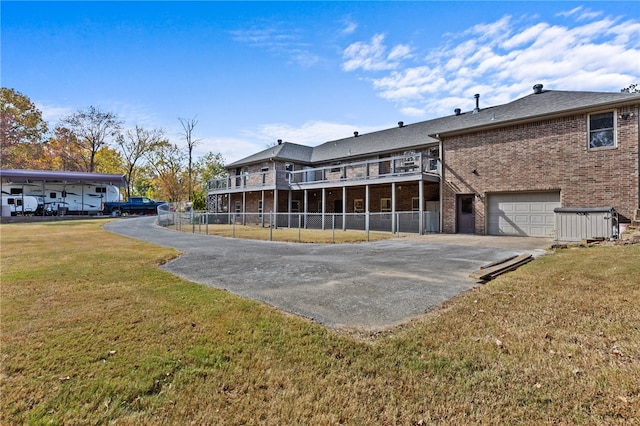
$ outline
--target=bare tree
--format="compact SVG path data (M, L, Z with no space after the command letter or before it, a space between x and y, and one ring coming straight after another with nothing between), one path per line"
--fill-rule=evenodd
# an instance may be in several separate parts
M192 161L192 155L193 149L201 139L193 139L193 130L198 122L194 116L193 118L189 119L182 118L178 118L182 126L184 131L181 135L185 140L187 145L188 151L188 200L191 201L192 191L192 185L193 181L192 176L193 172Z
M123 135L119 135L116 140L119 150L123 157L124 167L126 168L127 188L127 197L130 197L135 181L140 170L140 164L146 159L146 155L157 147L165 140L163 130L159 129L148 130L136 125L135 129L126 131Z
M640 85L639 85L636 83L632 84L631 83L628 87L621 89L621 92L625 93L640 93Z
M88 172L93 172L95 168L95 157L97 152L104 146L108 144L110 138L116 137L119 133L121 128L121 122L114 113L105 112L94 106L90 106L85 110L80 110L73 114L61 120L62 126L70 130L76 137L79 148L85 152L88 159Z

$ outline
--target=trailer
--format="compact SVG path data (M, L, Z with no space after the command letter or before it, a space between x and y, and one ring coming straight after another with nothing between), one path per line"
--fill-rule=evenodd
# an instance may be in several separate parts
M34 197L38 200L38 211L48 215L71 214L97 214L102 212L105 203L121 201L120 189L112 184L89 183L75 182L71 183L59 182L47 182L45 186L41 183L32 183L8 183L2 185L3 195L18 197L22 195Z
M39 203L37 198L33 196L23 195L12 196L10 195L2 194L2 206L8 206L8 210L11 216L20 215L33 215L38 211Z

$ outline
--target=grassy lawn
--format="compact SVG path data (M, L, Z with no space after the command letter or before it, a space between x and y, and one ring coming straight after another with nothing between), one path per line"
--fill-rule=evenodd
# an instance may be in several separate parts
M1 249L1 329L0 424L117 424L121 425L186 424L315 424L389 425L436 424L640 424L640 245L568 249L544 257L456 298L419 320L379 335L347 335L219 290L187 282L158 269L157 265L176 256L176 252L105 232L99 222L77 221L53 223L0 225Z

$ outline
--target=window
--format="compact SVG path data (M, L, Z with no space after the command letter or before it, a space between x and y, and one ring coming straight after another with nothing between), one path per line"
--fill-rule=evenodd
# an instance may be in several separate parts
M354 202L354 213L363 213L364 211L364 204L363 199L355 199Z
M437 171L438 169L439 152L439 148L437 147L432 147L430 148L429 148L427 156L428 156L428 170L431 171Z
M460 198L461 203L461 207L460 208L461 213L469 214L473 214L473 197L467 196Z
M614 112L604 112L606 113L591 114L589 117L589 149L593 149L609 147L615 147L615 116Z
M292 200L291 203L291 212L294 213L298 213L300 209L299 207L300 203L298 200Z
M261 171L264 172L268 171L269 169L269 164L265 162L266 163L262 163L261 167Z
M17 195L22 194L22 188L10 188L10 194L13 195Z
M106 193L106 187L96 187L95 190L95 192L99 194L102 193Z
M389 198L381 198L380 201L380 211L383 213L391 213L391 199ZM385 218L388 215L384 215Z

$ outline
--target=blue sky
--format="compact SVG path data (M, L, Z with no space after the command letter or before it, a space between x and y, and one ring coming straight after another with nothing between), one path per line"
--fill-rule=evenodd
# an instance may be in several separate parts
M193 136L201 140L194 154L221 153L228 163L263 149L280 139L310 145L394 126L399 121L410 123L453 113L454 108L473 110L475 93L479 93L481 106L501 104L530 93L537 82L552 90L616 91L640 80L640 1L542 2L485 2L481 1L389 2L22 2L1 1L1 84L27 95L43 113L52 128L64 116L92 105L118 114L128 127L163 128L171 141L181 146L179 117L199 120Z

